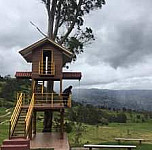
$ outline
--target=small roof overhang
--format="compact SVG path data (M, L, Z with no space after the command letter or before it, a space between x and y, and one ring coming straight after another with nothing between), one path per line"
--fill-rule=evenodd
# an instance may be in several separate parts
M62 72L62 79L71 80L81 80L82 75L81 72ZM32 79L32 72L16 72L15 77L19 79Z
M24 58L27 62L32 62L32 51L37 48L47 43L49 43L56 47L60 50L62 51L64 59L67 61L65 62L70 62L72 61L73 53L72 53L68 50L57 43L48 38L44 38L40 40L27 47L20 51L19 52Z

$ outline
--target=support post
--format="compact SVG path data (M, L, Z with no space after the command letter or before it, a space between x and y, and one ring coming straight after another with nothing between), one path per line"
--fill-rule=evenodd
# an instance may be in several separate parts
M60 79L60 96L62 93L62 79Z
M35 91L35 88L36 82L33 78L32 81L32 93L36 92Z
M64 109L61 109L60 114L60 127L61 139L65 138L64 137Z
M64 104L63 103L62 90L62 79L60 79L60 100L61 98L60 105Z
M33 134L36 134L36 111L34 109L33 114Z
M32 137L32 119L31 119L29 132L29 138L31 141Z
M51 132L52 128L53 115L53 111L49 110L45 110L44 115L44 125L43 132ZM54 81L50 80L51 81L47 81L47 93L53 93L53 91Z

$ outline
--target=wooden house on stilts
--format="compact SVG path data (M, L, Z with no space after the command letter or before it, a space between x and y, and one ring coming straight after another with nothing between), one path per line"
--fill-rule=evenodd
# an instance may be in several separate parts
M4 140L3 144L1 148L3 150L26 150L30 149L30 142L31 144L31 148L35 146L37 148L51 148L60 149L64 150L64 143L68 150L68 143L66 135L64 133L64 117L65 109L71 107L71 94L67 99L67 104L66 106L63 98L64 94L62 93L63 89L63 80L81 80L81 72L63 72L63 68L67 63L72 61L73 54L72 53L55 42L47 38L45 38L31 45L24 49L19 52L28 63L32 63L32 72L16 72L16 79L30 79L32 84L31 87L31 98L29 103L25 103L25 97L24 93L19 93L17 96L17 102L11 117L10 121L9 134L9 140ZM60 116L60 129L59 133L51 133L52 121L52 116L54 112L58 112ZM44 126L43 133L39 134L36 129L36 124L37 120L36 117L38 111L44 112ZM54 85L55 80L59 82L59 93L55 92ZM58 148L54 147L58 144ZM63 145L60 148L60 143ZM58 138L55 140L52 138Z

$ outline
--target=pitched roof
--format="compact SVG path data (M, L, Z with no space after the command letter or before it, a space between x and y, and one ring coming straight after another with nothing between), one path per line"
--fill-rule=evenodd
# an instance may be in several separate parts
M20 51L19 52L25 59L27 62L31 62L32 58L32 50L34 50L34 49L39 47L48 42L49 43L53 45L54 45L54 46L59 48L59 50L61 50L65 56L71 59L72 59L73 53L72 53L68 50L57 43L48 38L44 38L40 40L27 47Z

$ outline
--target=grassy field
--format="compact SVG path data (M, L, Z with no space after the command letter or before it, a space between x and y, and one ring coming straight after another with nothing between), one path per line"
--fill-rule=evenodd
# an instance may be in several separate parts
M85 125L86 127L86 129L83 133L81 139L80 137L80 142L79 144L75 144L75 133L73 133L73 132L69 134L69 139L71 146L82 146L85 144L108 144L119 144L113 139L119 137L138 138L143 138L148 140L152 140L152 126L151 128L152 122L147 122L145 123L126 123L124 124L112 123L107 126L97 126ZM148 144L147 142L140 147L138 143L139 142L130 143L126 143L126 142L123 144L134 144L138 146L138 149L145 150L151 150L152 148L152 141L148 141Z
M0 108L0 146L2 142L2 141L7 138L8 138L8 123L9 125L8 120L10 119L11 111L10 109L2 108Z
M76 136L76 132L74 131L68 134L70 145L74 147L77 146L81 146L81 147L85 144L118 144L114 139L114 138L119 137L139 138L143 138L145 139L152 140L152 121L148 121L150 122L140 123L111 123L107 126L102 126L88 125L84 124L82 125L85 129L82 133L81 137L78 139L80 140L79 143L75 143ZM1 108L0 111L0 146L4 139L8 138L8 121L10 117L9 111L10 112L12 111L7 109ZM137 145L137 150L152 150L152 141L147 141L149 142L144 142L140 147L138 143L138 142L131 143L129 142L121 143L124 144L130 144ZM39 132L42 131L42 125L43 123L39 121L38 126L39 129L38 130Z

